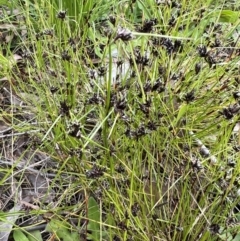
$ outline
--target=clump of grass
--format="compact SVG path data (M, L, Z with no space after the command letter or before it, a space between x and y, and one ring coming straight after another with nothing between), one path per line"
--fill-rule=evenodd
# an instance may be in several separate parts
M10 134L3 130L2 150L2 157L13 162L6 176L15 178L19 188L26 189L29 172L38 171L38 175L44 176L49 185L40 191L39 186L35 187L35 194L42 195L35 200L29 199L29 192L24 192L28 202L28 212L16 221L17 230L22 230L35 237L25 223L33 227L32 219L38 216L45 225L41 239L46 240L54 235L67 240L90 238L94 240L200 240L236 240L237 227L230 227L238 218L238 190L239 166L238 162L239 142L238 132L232 131L238 122L239 96L239 47L237 32L239 25L217 22L220 14L213 14L218 7L209 1L205 2L197 1L174 3L156 1L121 3L115 8L116 2L97 1L77 2L53 1L24 1L13 7L24 12L25 18L20 21L26 25L27 35L18 32L18 45L13 48L10 41L5 48L5 59L14 52L23 58L12 67L5 60L4 100L1 104L3 111L1 122L12 128ZM14 201L5 206L3 211L7 213ZM45 216L51 214L52 222ZM41 226L35 225L38 232ZM8 184L2 183L2 188Z

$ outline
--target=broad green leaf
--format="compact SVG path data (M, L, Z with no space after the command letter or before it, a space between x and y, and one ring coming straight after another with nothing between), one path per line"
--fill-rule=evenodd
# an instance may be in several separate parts
M219 22L231 23L235 23L236 21L240 19L240 11L224 10L220 11L220 12L218 11L214 12L214 16L219 16Z
M43 241L41 233L39 230L35 230L30 232L27 234L27 236L29 240L30 241Z
M64 241L75 241L79 239L77 232L70 232L68 227L69 225L68 223L61 220L53 219L51 219L51 220L48 224L46 228L46 231L53 232L51 233L56 233L57 237L63 240Z
M139 15L142 11L143 12L148 15L147 16L147 17L151 17L151 15L148 8L146 7L145 2L146 1L138 0L137 3L137 12Z
M61 226L60 224L62 223L59 223L59 221L55 219L51 219L51 221L47 224L46 229L46 231L51 232L55 232L62 227Z
M91 237L96 241L99 240L100 234L100 213L98 204L94 198L92 197L91 196L88 200L88 218L89 220L88 225L87 227L89 231L92 231Z
M11 6L11 4L12 4L10 0L0 0L0 5L2 6L3 5L7 6Z
M88 36L93 43L97 42L96 41L96 37L94 29L90 28L89 27ZM102 58L103 57L103 53L102 55L100 48L96 43L96 46L94 46L95 52L99 58Z
M235 23L238 20L240 16L240 11L223 10L222 10L220 16L220 21L223 22Z
M66 228L61 228L63 229L59 229L57 232L57 236L64 241L75 241L73 237L71 232Z
M240 241L240 233L238 234L237 234L235 238L234 237L233 241Z
M79 236L78 232L71 232L71 234L70 234L73 241L75 241L79 240Z
M223 229L224 231L223 227L221 227L219 232L220 232L219 238L221 239L219 240L228 241L233 241L233 238L231 233L229 232L223 232L222 234ZM235 241L237 241L236 239Z
M7 241L13 226L16 221L21 214L20 212L21 208L21 205L19 204L15 206L7 213L1 213L2 218L1 216L0 229L0 240L3 241ZM6 220L5 218L2 217L6 217ZM5 219L4 221L1 220Z
M20 230L14 230L13 235L14 241L29 241L29 240L24 233Z
M186 113L188 109L188 105L186 104L182 104L179 108L178 114L176 119L175 119L174 123L175 127L179 121L180 119L181 121L181 119Z

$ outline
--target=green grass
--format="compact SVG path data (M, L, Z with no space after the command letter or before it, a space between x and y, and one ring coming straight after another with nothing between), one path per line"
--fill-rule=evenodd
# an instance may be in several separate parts
M6 218L11 216L9 211L23 200L22 208L6 232L10 240L86 240L140 240L187 241L226 240L237 241L239 213L235 208L239 201L239 134L232 131L238 121L239 108L237 94L239 90L239 43L238 39L239 19L233 22L226 14L237 13L237 9L220 2L208 1L180 1L181 6L158 4L153 0L132 2L124 1L72 1L26 1L13 1L8 6L12 12L7 16L7 7L2 13L3 24L14 24L15 32L4 30L0 56L1 84L1 152L0 162L2 205L0 219L6 222ZM119 60L129 64L129 70L121 73L117 82L113 69ZM111 55L113 51L118 53L117 57ZM204 45L207 50L204 54Z

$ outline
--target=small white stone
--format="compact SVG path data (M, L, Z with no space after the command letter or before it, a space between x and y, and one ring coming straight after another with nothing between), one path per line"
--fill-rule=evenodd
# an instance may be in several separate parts
M215 165L217 163L217 159L216 156L212 155L211 155L210 159L210 163L213 165Z
M201 155L205 156L209 156L210 154L210 150L204 145L203 144L200 148L200 151Z
M240 189L238 189L237 192L237 196L240 196Z

